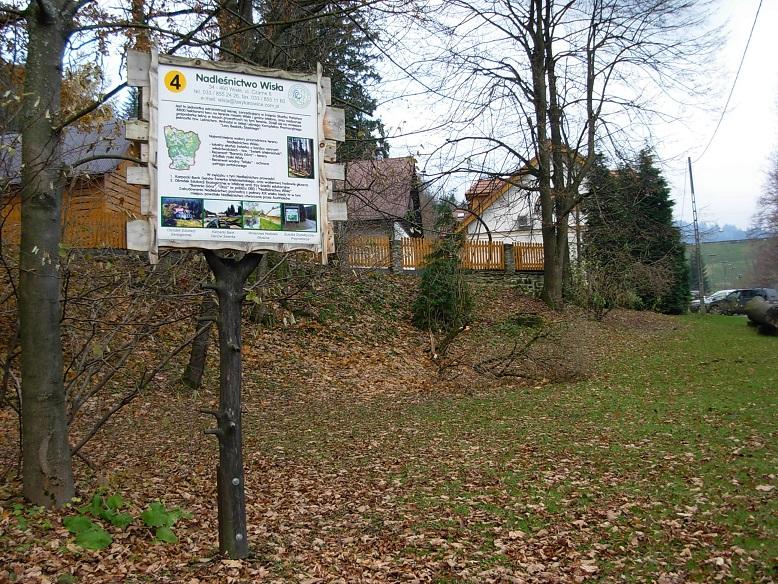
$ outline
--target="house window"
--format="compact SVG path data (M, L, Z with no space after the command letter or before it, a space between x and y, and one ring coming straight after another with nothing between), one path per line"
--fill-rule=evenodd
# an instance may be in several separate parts
M529 227L529 216L525 214L521 214L523 215L518 215L513 228L515 230Z

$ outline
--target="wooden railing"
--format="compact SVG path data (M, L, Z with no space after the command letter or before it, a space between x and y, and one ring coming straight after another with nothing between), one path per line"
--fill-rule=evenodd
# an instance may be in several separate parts
M389 268L391 265L391 254L389 238L385 236L362 236L351 238L348 242L346 248L346 255L348 264L353 267L372 268Z
M467 241L464 245L461 256L462 263L462 267L466 269L477 270L505 270L504 255L504 247L502 242L476 241L471 242Z
M513 244L513 250L515 267L517 271L542 271L544 267L544 260L543 245L539 243L537 244Z
M386 236L363 236L351 238L347 243L346 250L347 261L352 267L375 268L390 268L392 264L390 241ZM469 241L464 244L461 256L463 268L471 270L506 270L505 246L503 242ZM423 268L428 255L432 252L437 241L433 239L403 238L397 242L401 248L402 267L405 271ZM513 254L516 271L543 271L543 244L513 243Z
M402 250L402 265L403 269L417 269L424 266L426 257L432 252L434 245L434 240L417 238L404 238L401 240Z

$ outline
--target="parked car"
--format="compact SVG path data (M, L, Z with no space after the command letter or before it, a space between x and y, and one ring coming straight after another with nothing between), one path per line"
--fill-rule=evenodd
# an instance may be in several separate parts
M747 302L754 298L759 297L763 298L766 302L778 303L778 293L775 289L769 288L748 288L732 290L722 297L714 300L712 296L710 302L706 301L706 310L712 313L729 314L745 314L744 308Z
M707 310L711 303L719 301L725 298L730 293L736 291L733 289L726 289L724 290L719 290L708 296L705 296L705 301L706 308ZM690 302L690 311L695 312L699 311L701 301L698 297Z

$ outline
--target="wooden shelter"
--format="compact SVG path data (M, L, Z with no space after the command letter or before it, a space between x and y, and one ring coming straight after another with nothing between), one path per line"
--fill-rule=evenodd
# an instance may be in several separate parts
M116 158L100 158L79 166L73 166L83 159L93 156L121 156L136 157L135 146L124 138L124 123L117 121L99 124L88 131L74 127L68 128L63 133L62 153L64 165L73 167L68 176L63 197L62 219L63 223L63 244L72 247L95 248L126 248L126 221L140 216L140 187L126 183L126 168L134 163ZM21 206L20 192L21 138L19 134L0 135L0 180L3 184L0 193L0 234L3 242L15 244L20 240Z

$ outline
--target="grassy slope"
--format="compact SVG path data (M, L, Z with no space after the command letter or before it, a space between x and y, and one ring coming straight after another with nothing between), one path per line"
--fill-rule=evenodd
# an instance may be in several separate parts
M717 576L750 581L773 578L772 566L778 552L775 497L773 487L778 460L775 419L778 379L773 362L777 339L758 337L740 318L687 318L680 332L655 339L622 356L598 379L572 384L468 396L435 397L413 404L340 404L332 410L286 421L304 433L285 432L261 443L260 450L277 449L307 462L381 486L382 501L375 510L367 500L356 535L373 526L386 550L383 560L396 566L420 563L439 580L496 577L505 569L522 577L567 578L590 575L634 581L668 578L709 580Z
M711 292L721 289L742 288L752 285L753 270L756 253L756 242L748 240L741 241L715 242L702 243L703 261L707 269L708 277L711 287Z
M193 397L166 389L143 397L87 451L101 467L100 478L79 470L81 485L107 484L110 491L121 492L137 512L156 497L194 512L177 530L182 542L174 546L154 545L140 525L114 535L115 544L100 556L70 547L58 513L31 517L22 530L8 507L0 510L0 562L23 581L38 568L51 576L72 572L80 583L121 579L128 582L222 582L228 577L250 581L398 581L409 575L427 581L575 581L583 578L637 581L711 580L716 577L753 581L774 579L777 533L775 488L778 375L773 364L778 339L759 337L739 318L717 317L670 319L614 312L603 325L576 320L535 359L589 359L600 370L591 378L574 383L545 384L479 378L466 374L439 383L423 352L424 336L409 329L404 305L410 280L398 279L392 289L380 277L361 279L349 294L320 292L311 302L316 317L294 328L246 332L245 449L250 540L257 557L238 565L214 558L215 523L213 469L217 448L198 432L211 424L193 410L214 402L213 388ZM479 291L481 309L461 355L477 357L510 345L520 334L510 313L523 301L510 292ZM14 421L8 417L2 427L10 433Z

